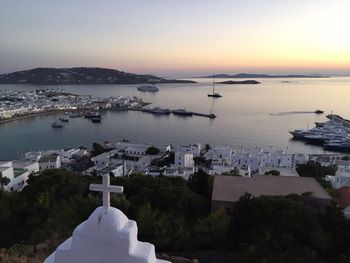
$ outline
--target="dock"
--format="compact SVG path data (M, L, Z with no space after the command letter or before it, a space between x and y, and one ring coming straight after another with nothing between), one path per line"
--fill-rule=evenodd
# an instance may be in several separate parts
M121 111L140 111L142 112L154 114L155 113L152 113L151 109L141 108L113 108L110 110ZM218 116L214 115L216 114L210 113L209 114L196 112L189 111L187 112L192 114L188 116L197 116L204 117L212 119L214 119ZM172 113L172 115L174 110L170 110L169 114ZM165 113L164 115L166 115ZM185 114L184 116L186 116Z
M212 119L216 118L216 115L212 113L208 114L202 113L192 112L194 116L198 116L205 117Z

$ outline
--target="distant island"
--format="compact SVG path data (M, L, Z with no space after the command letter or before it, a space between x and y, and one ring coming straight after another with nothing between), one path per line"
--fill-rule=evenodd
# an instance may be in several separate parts
M89 67L75 67L71 68L37 68L29 70L13 72L14 73L4 74L0 75L0 84L28 84L51 85L87 84L136 84L159 83L196 83L195 81L187 80L166 79L150 75L141 75L120 71L113 69Z
M312 75L298 75L294 74L284 75L278 75L262 74L258 74L241 73L237 74L218 74L207 76L197 77L200 78L214 78L212 77L219 78L326 78L330 76Z
M261 84L261 82L254 80L250 80L236 81L228 80L230 81L216 82L214 83L221 84Z

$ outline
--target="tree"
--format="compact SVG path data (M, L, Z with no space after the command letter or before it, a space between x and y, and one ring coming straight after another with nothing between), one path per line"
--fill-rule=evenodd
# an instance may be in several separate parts
M8 185L10 183L10 179L8 177L4 176L0 178L1 191L2 190L4 190L4 186Z
M221 173L223 174L221 175L230 176L241 176L240 173L239 169L236 167L234 169L228 172Z
M197 172L192 175L188 182L189 186L192 190L198 194L203 196L211 200L212 184L212 179L210 175L201 169L200 168Z
M92 148L93 146L92 155L92 156L96 156L101 154L105 152L108 152L109 150L105 148L101 145L95 142L94 144L93 142Z
M149 155L157 155L160 151L157 147L151 146L146 150L146 151L145 153Z
M303 177L308 177L323 178L327 175L335 175L335 174L337 170L337 166L335 165L322 166L320 162L314 161L309 161L305 164L302 164L298 166L296 170L297 170L298 174Z
M211 148L212 147L208 144L205 144L205 147L204 148L207 153Z
M278 176L280 175L280 171L276 170L272 170L265 172L265 175L269 175Z

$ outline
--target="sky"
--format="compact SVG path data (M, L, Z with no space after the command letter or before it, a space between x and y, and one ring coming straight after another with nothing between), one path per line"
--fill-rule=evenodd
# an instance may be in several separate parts
M38 67L58 67L91 66L112 68L129 72L167 76L195 76L212 73L291 73L350 74L350 14L350 0L160 0L36 0L32 1L12 0L0 0L0 73L4 73Z

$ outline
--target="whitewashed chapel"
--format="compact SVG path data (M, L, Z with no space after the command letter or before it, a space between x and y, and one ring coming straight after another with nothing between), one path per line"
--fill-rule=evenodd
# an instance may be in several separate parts
M110 192L123 193L123 187L110 185L110 179L109 175L104 175L102 185L94 184L90 185L90 190L103 192L103 206L96 209L85 222L81 223L74 231L72 237L68 239L58 247L56 251L47 258L43 263L171 263L168 261L156 259L155 248L153 244L137 241L137 235L138 231L136 222L127 218L122 211L110 206Z

